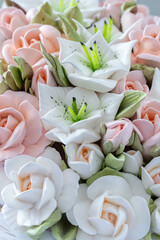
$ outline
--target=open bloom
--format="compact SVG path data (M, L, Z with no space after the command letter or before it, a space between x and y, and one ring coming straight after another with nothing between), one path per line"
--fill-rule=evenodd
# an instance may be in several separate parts
M31 87L37 97L39 98L38 89L38 83L40 83L45 84L51 86L57 86L56 82L50 70L49 69L48 65L43 66L45 67L41 67L37 69L33 76L32 81L32 85Z
M149 89L147 85L146 80L144 76L142 71L130 71L127 76L119 81L116 86L113 90L112 92L116 93L118 94L123 93L127 91L136 91L136 90L148 93L149 91Z
M101 169L102 163L104 159L104 156L99 146L95 144L91 144L85 143L81 145L76 144L74 143L70 143L65 147L68 158L68 165L69 165L71 169L75 170L80 176L83 179L87 179L91 176L97 172Z
M148 201L150 197L145 191L143 187L142 183L138 178L133 175L129 174L123 174L125 178L117 176L105 176L100 178L93 183L87 188L87 185L84 184L80 186L77 201L71 211L67 215L70 222L75 225L78 225L79 230L75 240L94 240L101 239L108 240L106 239L115 240L113 239L122 240L128 239L131 240L138 240L144 237L148 233L150 226L150 215L148 207Z
M0 57L5 59L6 60L8 64L14 64L15 66L15 60L14 62L13 56L20 56L24 58L33 68L35 70L42 66L46 64L45 60L42 57L42 55L40 49L40 43L41 41L47 51L48 52L52 54L57 54L59 51L59 44L57 38L57 37L61 37L61 33L55 28L49 25L33 24L29 24L31 25L24 26L17 29L15 31L13 35L11 40L8 40L3 43L0 49Z
M145 26L144 31L138 31L134 30L130 32L129 37L131 41L136 39L137 41L133 49L133 53L132 55L133 59L133 63L138 63L147 65L152 67L156 67L160 68L160 53L159 55L160 49L160 26L155 24Z
M119 148L120 144L124 146L128 145L131 137L134 132L138 133L138 134L142 141L144 139L139 131L132 122L128 119L123 119L121 120L116 120L105 124L106 128L106 132L102 140L102 145L104 149L105 147L105 143L110 142L112 143L112 148L111 152L113 152L117 150Z
M151 191L155 196L160 197L160 157L158 157L153 159L144 167L142 167L142 181L145 188L146 189Z
M152 87L149 93L147 98L142 102L140 107L137 112L136 120L133 121L134 125L138 128L141 133L143 137L143 141L144 155L148 158L151 154L152 148L156 145L160 146L160 92L159 88L160 80L160 71L156 68L154 78L152 83Z
M40 111L44 125L45 129L48 130L46 137L54 141L62 142L65 144L72 142L79 144L91 142L95 142L101 138L100 133L100 125L102 121L109 121L114 119L124 95L119 95L107 93L99 96L95 93L78 87L74 88L65 87L67 88L51 87L43 84L39 84L40 104Z
M132 47L134 46L135 42L130 42L117 44L110 47L107 42L104 38L102 34L99 30L94 36L90 38L86 44L71 41L63 39L59 39L60 45L60 60L61 64L65 66L70 82L75 86L81 87L98 92L104 93L108 92L114 88L119 80L127 75L129 71L130 67L130 60Z
M62 172L60 168L57 164L57 161L60 166L61 159L60 155L55 149L51 149L50 159L44 156L44 155L37 158L38 159L25 155L17 156L6 161L5 170L7 177L13 182L5 187L1 192L5 205L3 206L2 213L4 218L14 229L17 225L21 227L30 227L34 225L38 225L47 220L50 215L58 208L62 213L66 213L73 205L77 196L79 176L75 172L70 169L67 169Z

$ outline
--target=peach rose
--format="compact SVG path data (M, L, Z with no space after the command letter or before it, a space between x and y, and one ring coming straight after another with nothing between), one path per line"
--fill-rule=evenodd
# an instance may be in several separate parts
M32 80L32 85L31 87L37 97L39 97L38 90L38 82L49 85L50 86L57 86L56 82L52 74L49 69L48 65L43 66L45 67L40 67L34 74Z
M155 24L151 24L151 25L146 26L143 31L136 31L134 30L130 32L129 36L130 40L136 40L138 41L135 45L133 49L133 55L132 53L133 60L133 64L138 63L147 65L152 67L156 67L160 68L160 26L159 26Z
M146 83L146 80L144 76L142 71L130 71L127 76L118 82L115 88L112 92L119 94L120 94L127 91L136 90L148 93L149 91L149 89Z
M19 9L14 7L6 7L8 8L1 9L0 12L0 31L2 27L6 28L11 33L13 33L16 29L20 27L28 24L27 18L26 17L22 10Z
M106 129L106 133L104 136L102 140L102 145L104 149L105 147L105 143L107 142L111 142L112 144L112 152L116 151L119 147L120 143L121 144L124 146L128 145L133 132L137 132L141 140L143 139L143 138L139 131L129 119L123 119L121 120L117 120L110 122L109 122L105 124L107 131ZM105 149L104 150L105 152Z
M50 141L46 139L45 134L40 118L38 107L39 104L37 98L27 93L23 92L15 92L8 90L4 94L0 95L0 161L13 157L20 154L26 154L35 157L39 155L50 142Z
M120 27L121 10L121 5L126 2L130 2L130 0L104 0L101 5L102 6L106 7L107 8L103 11L102 16L103 17L109 17L111 14L118 27Z
M137 8L137 12L135 13L130 12L126 12L122 15L121 19L122 29L124 33L131 25L132 25L137 21L140 19L141 19L141 22L136 27L137 29L135 30L143 30L146 25L152 24L156 23L157 18L153 16L150 16L149 9L147 6L143 5L138 5Z
M35 72L40 66L44 66L46 64L45 60L42 56L40 49L40 42L42 42L48 53L54 54L58 54L59 50L58 36L59 37L61 37L61 33L55 28L49 25L33 24L29 24L31 25L24 26L17 29L14 33L11 40L8 40L3 43L0 49L0 57L5 59L8 63L9 64L15 64L15 62L13 58L13 56L19 56L23 57L33 68Z
M150 157L150 151L152 147L156 145L160 145L160 102L159 102L155 100L149 99L143 101L140 108L138 109L137 114L137 119L133 121L134 125L138 128L142 135L144 139L143 145L144 151L144 155L148 157L149 155Z

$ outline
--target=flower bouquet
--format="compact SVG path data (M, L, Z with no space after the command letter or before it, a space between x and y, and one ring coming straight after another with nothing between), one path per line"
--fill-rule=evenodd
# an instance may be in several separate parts
M151 15L147 6L139 5L135 0L105 0L101 3L97 0L25 0L6 0L0 11L0 193L0 240L141 240L160 240L160 60L160 17Z

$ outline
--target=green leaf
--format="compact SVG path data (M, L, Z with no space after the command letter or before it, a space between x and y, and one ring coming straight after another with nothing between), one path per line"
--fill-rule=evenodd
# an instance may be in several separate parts
M106 156L105 161L106 167L109 167L119 171L120 170L122 169L125 161L125 156L126 155L122 154L117 157L116 157L111 153L110 153Z
M147 95L146 93L139 91L129 91L124 93L124 97L122 101L116 117L116 119L123 118L131 118L138 109L140 106L141 102Z
M51 5L47 2L44 2L46 3L42 6L40 10L32 20L31 23L37 23L49 25L56 27L57 27L56 21L54 15L53 17L53 13Z
M42 222L39 226L35 226L28 228L27 232L26 232L28 236L34 240L40 240L40 239L42 235L46 230L54 225L58 222L59 222L62 216L61 211L59 210L55 210L57 211L54 211L46 221Z
M144 239L147 240L152 240L151 233L151 231L149 231L147 235L146 235Z
M21 76L24 81L27 77L27 79L32 79L33 74L33 70L31 66L21 57L20 56L16 56L15 58L14 56L14 59L16 62L21 73Z
M61 165L61 170L63 171L67 169L68 167L64 160L62 160Z
M133 150L143 152L143 148L141 143L140 140L140 139L137 133L135 135L133 144L131 145Z
M15 66L13 65L9 65L8 68L9 69L11 73L15 83L19 90L21 90L23 87L23 80L22 79L20 70Z
M129 1L131 2L126 2L122 4L121 9L122 14L124 14L126 12L131 12L131 11L136 13L137 11L136 1L134 0Z
M112 175L117 176L119 176L123 178L123 175L119 172L108 167L105 168L101 171L93 175L88 179L86 183L87 183L88 187L89 186L95 181L100 178L104 176Z
M57 16L59 16L62 22L62 27L63 31L69 40L81 42L82 41L81 36L77 33L75 29L72 25L70 21L68 19L64 14L60 14Z
M6 59L0 59L0 75L1 75L5 74L3 73L7 71L8 67L8 65L6 61L4 60Z
M3 79L0 83L0 94L2 94L9 89L8 85L7 84Z
M151 148L150 153L150 154L152 157L156 157L160 156L160 146L159 145L155 145Z
M154 199L150 198L149 205L150 214L152 214L152 212L156 209L156 205L153 200Z
M151 86L153 78L155 72L155 68L147 66L148 65L135 64L137 65L135 65L131 67L131 71L134 70L138 70L142 71L149 85Z
M8 71L4 73L3 76L6 82L10 89L14 91L18 91L19 89L15 83L14 79L11 72L9 71Z
M153 235L152 233L152 239L155 240L160 240L160 235L158 235L154 233Z
M55 239L58 240L75 240L78 229L78 227L71 225L68 221L64 215L63 217L57 224L53 226L52 230L52 234Z
M59 85L59 86L64 87L66 87L70 85L69 81L68 80L67 75L64 68L61 65L57 56L55 57L54 57L50 54L48 54L45 48L42 44L40 44L41 48L41 51L43 56L46 60L53 75L55 79Z
M106 156L108 153L112 152L113 146L112 142L110 141L106 141L103 145L103 151Z

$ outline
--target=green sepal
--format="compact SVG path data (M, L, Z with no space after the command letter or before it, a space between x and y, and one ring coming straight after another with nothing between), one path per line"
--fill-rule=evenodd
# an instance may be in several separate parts
M147 95L146 93L139 91L129 91L124 93L124 97L119 108L118 113L116 117L116 119L123 118L131 118L133 116L140 106L141 102Z
M47 2L45 2L45 3L41 8L40 10L32 20L31 23L34 24L32 23L37 23L41 24L50 25L54 27L57 27L57 24L54 16L53 15L52 9L51 5Z
M132 133L131 138L130 136L129 143L128 142L127 146L131 146L134 142L135 137L135 133Z
M14 79L11 72L9 71L8 71L4 73L3 76L6 82L10 89L14 91L18 91L19 89L15 83Z
M82 41L81 36L77 33L75 29L72 25L70 21L68 19L64 14L60 14L58 15L60 18L62 23L62 27L63 31L69 40L81 42Z
M154 199L150 198L148 207L149 207L150 214L152 214L152 212L156 209L156 205L153 200Z
M67 74L63 66L61 65L57 56L55 57L54 57L50 54L48 54L45 48L42 44L40 44L41 48L41 51L43 56L46 60L53 75L56 81L59 85L59 86L64 87L66 87L70 85L69 81L67 77Z
M140 139L137 133L135 133L134 141L132 145L131 146L133 150L143 152L143 147L140 141Z
M150 230L144 238L146 240L152 240L151 233L151 232Z
M8 65L6 61L4 61L6 60L2 58L1 60L0 58L0 74L1 76L7 71L8 67Z
M15 58L14 56L14 59L16 62L21 73L21 76L23 80L27 79L25 78L32 79L33 75L33 70L31 66L21 57L20 56L16 56Z
M0 94L2 94L6 91L9 90L9 86L7 84L3 79L0 83Z
M134 11L132 12L137 12L137 8L136 1L134 0L129 1L131 2L126 2L122 4L121 9L122 14L126 13L124 12L129 12Z
M61 170L63 171L67 169L68 169L68 167L64 160L62 160L61 165Z
M29 92L30 86L31 88L31 83L32 81L27 78L26 80L25 78L24 87L25 92Z
M122 174L116 170L112 170L114 169L107 167L105 168L101 171L93 175L88 179L86 183L87 183L88 187L89 186L95 181L100 178L104 176L112 175L116 176L120 176L120 177L124 178Z
M77 234L78 228L77 226L74 226L71 224L69 222L64 215L61 220L56 224L53 226L52 230L52 234L55 239L56 240L75 240Z
M8 68L10 71L12 75L14 81L19 90L23 88L23 80L21 76L21 72L20 72L19 68L13 65L9 65Z
M160 156L160 146L158 145L154 145L150 150L150 154L152 157L156 157Z
M155 71L155 68L147 66L147 65L136 64L131 67L131 71L134 70L139 70L143 72L144 76L146 79L149 85L151 86Z
M82 25L84 26L85 24L83 20L83 15L78 6L75 6L68 8L64 11L64 15L66 16L68 20L74 28L76 31L77 29L77 27L73 20L74 19Z
M143 168L139 167L138 178L141 179L142 173L142 169Z
M126 155L122 154L116 157L111 153L110 153L106 156L105 161L106 167L109 167L113 169L118 170L118 171L122 169L125 161L125 156Z
M65 145L62 145L62 146L65 156L66 161L68 158L67 151L66 153Z
M125 146L121 144L120 143L119 147L116 152L116 155L118 155L122 154L125 148Z
M150 189L148 188L146 191L148 195L150 195L152 198L154 196Z
M104 123L101 123L100 126L100 132L101 136L104 136L106 132L106 127Z
M103 145L103 151L106 156L108 153L112 152L113 148L113 146L112 142L108 140L109 141L106 141Z
M153 235L152 233L152 239L156 240L160 240L160 235L154 233Z
M57 210L53 212L47 220L43 222L38 226L33 226L29 228L28 228L27 232L26 232L29 237L34 240L40 240L40 239L42 235L46 230L54 225L58 222L59 222L62 216L62 214L60 210Z

